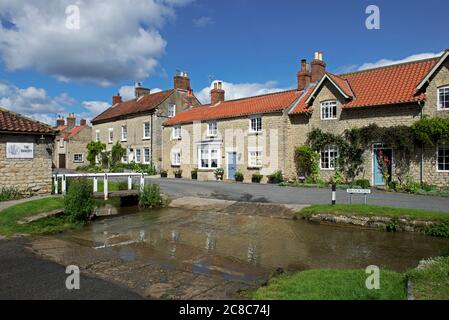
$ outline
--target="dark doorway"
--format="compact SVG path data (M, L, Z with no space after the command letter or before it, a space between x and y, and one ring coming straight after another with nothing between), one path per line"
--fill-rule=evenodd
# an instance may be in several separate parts
M66 169L66 155L64 154L59 154L59 168L62 169Z

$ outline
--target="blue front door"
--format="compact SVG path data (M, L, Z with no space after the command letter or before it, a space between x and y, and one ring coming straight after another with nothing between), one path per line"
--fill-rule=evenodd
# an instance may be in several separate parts
M237 169L237 156L236 152L230 152L232 153L228 153L228 179L234 179L235 174Z
M375 186L385 186L385 180L383 174L383 167L386 166L388 171L388 182L392 181L392 149L374 148L373 157L373 177ZM380 161L383 161L383 165L380 164Z

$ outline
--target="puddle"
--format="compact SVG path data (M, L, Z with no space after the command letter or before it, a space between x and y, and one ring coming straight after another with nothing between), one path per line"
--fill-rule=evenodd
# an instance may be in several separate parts
M305 221L278 219L261 216L240 215L216 212L204 212L170 208L108 218L94 222L83 230L60 235L63 239L110 254L122 261L156 265L165 270L175 270L218 277L223 280L250 282L266 279L273 272L279 268L289 271L295 271L319 268L363 268L373 265L401 272L416 266L421 259L446 254L449 250L449 240L410 233L387 233L379 231L314 224ZM137 208L123 208L124 213L137 212Z

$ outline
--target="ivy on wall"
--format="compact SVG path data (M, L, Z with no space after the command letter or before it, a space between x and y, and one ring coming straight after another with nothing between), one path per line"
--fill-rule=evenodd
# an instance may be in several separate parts
M406 157L410 156L415 149L428 144L433 145L443 142L449 142L449 118L436 118L424 118L418 121L412 127L406 126L380 127L376 124L372 124L361 128L347 129L342 136L324 132L320 129L313 129L308 135L308 143L311 148L317 152L328 145L336 145L339 149L339 156L336 170L344 174L348 180L353 181L363 170L363 154L367 150L374 144L381 143L400 152Z

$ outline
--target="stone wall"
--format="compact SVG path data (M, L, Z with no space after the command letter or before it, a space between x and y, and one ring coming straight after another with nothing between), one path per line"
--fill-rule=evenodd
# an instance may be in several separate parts
M152 111L140 113L133 116L126 116L120 119L102 123L95 124L92 129L92 140L95 140L96 132L98 129L100 133L100 141L106 144L108 152L117 141L125 148L130 149L140 149L143 163L144 152L144 148L150 149L150 156L152 153L152 161L159 170L162 165L162 125L168 119L169 105L175 104L177 113L183 111L186 107L183 102L183 98L187 93L178 90L173 94L159 106L156 114ZM152 138L144 139L144 123L149 121L152 133ZM127 141L121 141L121 126L127 125L128 137ZM113 143L109 143L108 137L109 133L109 128L113 128L114 136Z
M36 136L32 135L17 134L0 134L0 188L5 187L14 187L26 193L30 192L35 195L50 194L52 187L52 160L54 137L46 137L44 141L40 140L41 135ZM6 159L6 142L30 143L34 143L34 159Z
M168 171L169 176L174 176L174 171L179 169L183 170L183 178L191 178L191 170L198 168L198 148L200 144L211 143L220 145L219 166L225 170L224 179L235 179L227 174L228 152L237 152L237 170L243 173L245 181L251 181L252 174L259 172L264 176L266 182L266 176L278 170L284 170L285 166L284 159L284 154L286 146L285 142L286 118L280 113L262 114L262 124L263 132L257 135L249 133L250 117L218 120L218 135L212 138L207 136L207 122L198 122L194 124L186 124L181 126L182 134L181 140L172 140L173 127L164 127L164 133L163 168ZM259 168L249 166L249 150L261 150L263 166ZM214 180L214 169L209 170L200 170L198 174L198 180ZM173 150L181 150L181 166L173 166L171 154Z
M68 141L64 141L64 147L61 147L59 138L59 136L55 142L54 163L56 167L60 168L59 157L60 154L64 154L66 159L66 169L75 170L80 166L88 165L89 163L87 160L87 145L92 139L92 127L86 127ZM74 154L83 154L83 162L74 162Z

